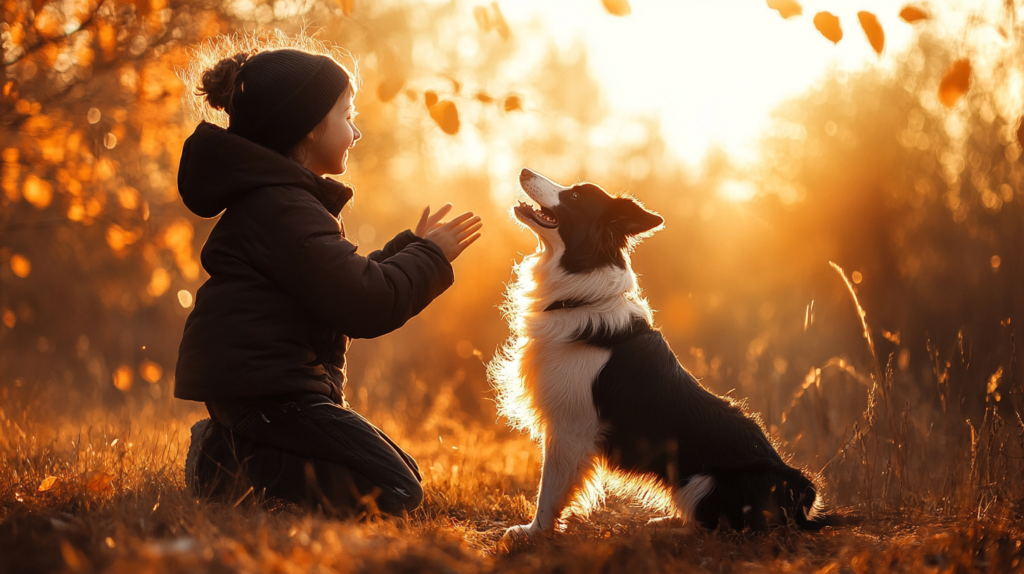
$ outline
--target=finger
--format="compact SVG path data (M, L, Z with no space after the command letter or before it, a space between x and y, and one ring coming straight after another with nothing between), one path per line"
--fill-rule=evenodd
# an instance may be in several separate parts
M421 232L426 230L430 209L429 204L423 212L416 227L416 230Z
M451 211L453 207L451 203L448 203L438 209L428 220L429 225L433 225L440 221L441 219Z
M466 221L475 215L471 212L466 212L452 219L445 223L442 227L449 230L453 229Z
M481 234L475 234L459 244L458 250L456 256L460 255L467 248L481 237Z
M452 231L459 232L466 228L481 222L480 216L474 216L470 218L463 221L452 227Z
M479 222L474 225L466 229L461 231L456 235L456 239L461 242L467 237L475 233L479 232L482 227L482 222Z

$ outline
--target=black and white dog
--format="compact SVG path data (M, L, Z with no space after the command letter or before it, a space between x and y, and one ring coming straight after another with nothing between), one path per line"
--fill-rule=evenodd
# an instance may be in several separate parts
M530 431L543 447L543 461L536 513L531 524L511 527L507 534L533 534L552 531L566 507L593 487L600 469L624 477L640 477L669 490L674 516L709 528L762 529L774 523L816 529L825 525L827 517L821 516L814 484L802 472L785 464L757 422L745 415L742 409L704 389L679 363L659 331L652 326L652 313L640 293L629 259L629 251L641 238L660 228L664 220L628 197L614 197L589 182L565 188L526 168L520 175L521 187L540 209L521 202L514 210L516 218L539 237L539 249L515 267L515 280L508 289L505 309L513 335L488 367L500 410L513 426Z

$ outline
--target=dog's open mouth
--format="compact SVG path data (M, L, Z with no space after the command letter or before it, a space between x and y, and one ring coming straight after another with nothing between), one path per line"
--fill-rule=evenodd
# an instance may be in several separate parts
M514 209L519 219L525 223L531 220L542 227L552 229L558 227L558 221L554 214L546 208L542 207L538 210L526 203L521 202Z

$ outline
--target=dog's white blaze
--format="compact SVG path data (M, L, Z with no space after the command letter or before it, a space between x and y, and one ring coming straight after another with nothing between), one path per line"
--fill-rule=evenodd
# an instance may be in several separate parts
M675 498L677 509L684 519L688 522L693 520L696 508L700 501L714 489L714 478L708 475L694 475L684 487L677 490L675 494Z
M544 207L552 208L560 204L559 193L569 188L557 184L549 179L529 169L524 169L520 176L520 184L527 195Z

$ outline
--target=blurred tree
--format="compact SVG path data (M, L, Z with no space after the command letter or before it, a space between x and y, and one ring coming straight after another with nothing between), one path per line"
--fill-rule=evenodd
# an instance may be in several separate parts
M71 388L118 398L122 393L167 396L183 320L205 275L197 256L213 221L193 218L178 200L175 181L181 146L195 124L181 106L186 89L175 74L189 65L191 47L215 35L260 28L300 32L309 21L324 23L319 37L338 42L359 55L361 79L371 87L359 101L372 135L361 142L360 161L369 168L360 182L381 183L408 175L392 169L431 136L419 127L396 134L395 125L428 88L443 99L431 110L416 108L417 118L434 118L448 134L459 131L459 106L475 110L472 116L512 114L523 108L523 97L494 80L509 52L510 33L496 2L483 8L484 24L462 3L423 6L403 2L367 3L175 0L86 0L67 2L6 0L1 26L4 68L0 116L0 381L63 381ZM463 93L463 76L472 79L473 93ZM477 44L474 56L467 56L465 40ZM450 38L437 36L443 27L453 28ZM478 87L490 83L499 90L492 94ZM400 193L392 205L408 199Z

